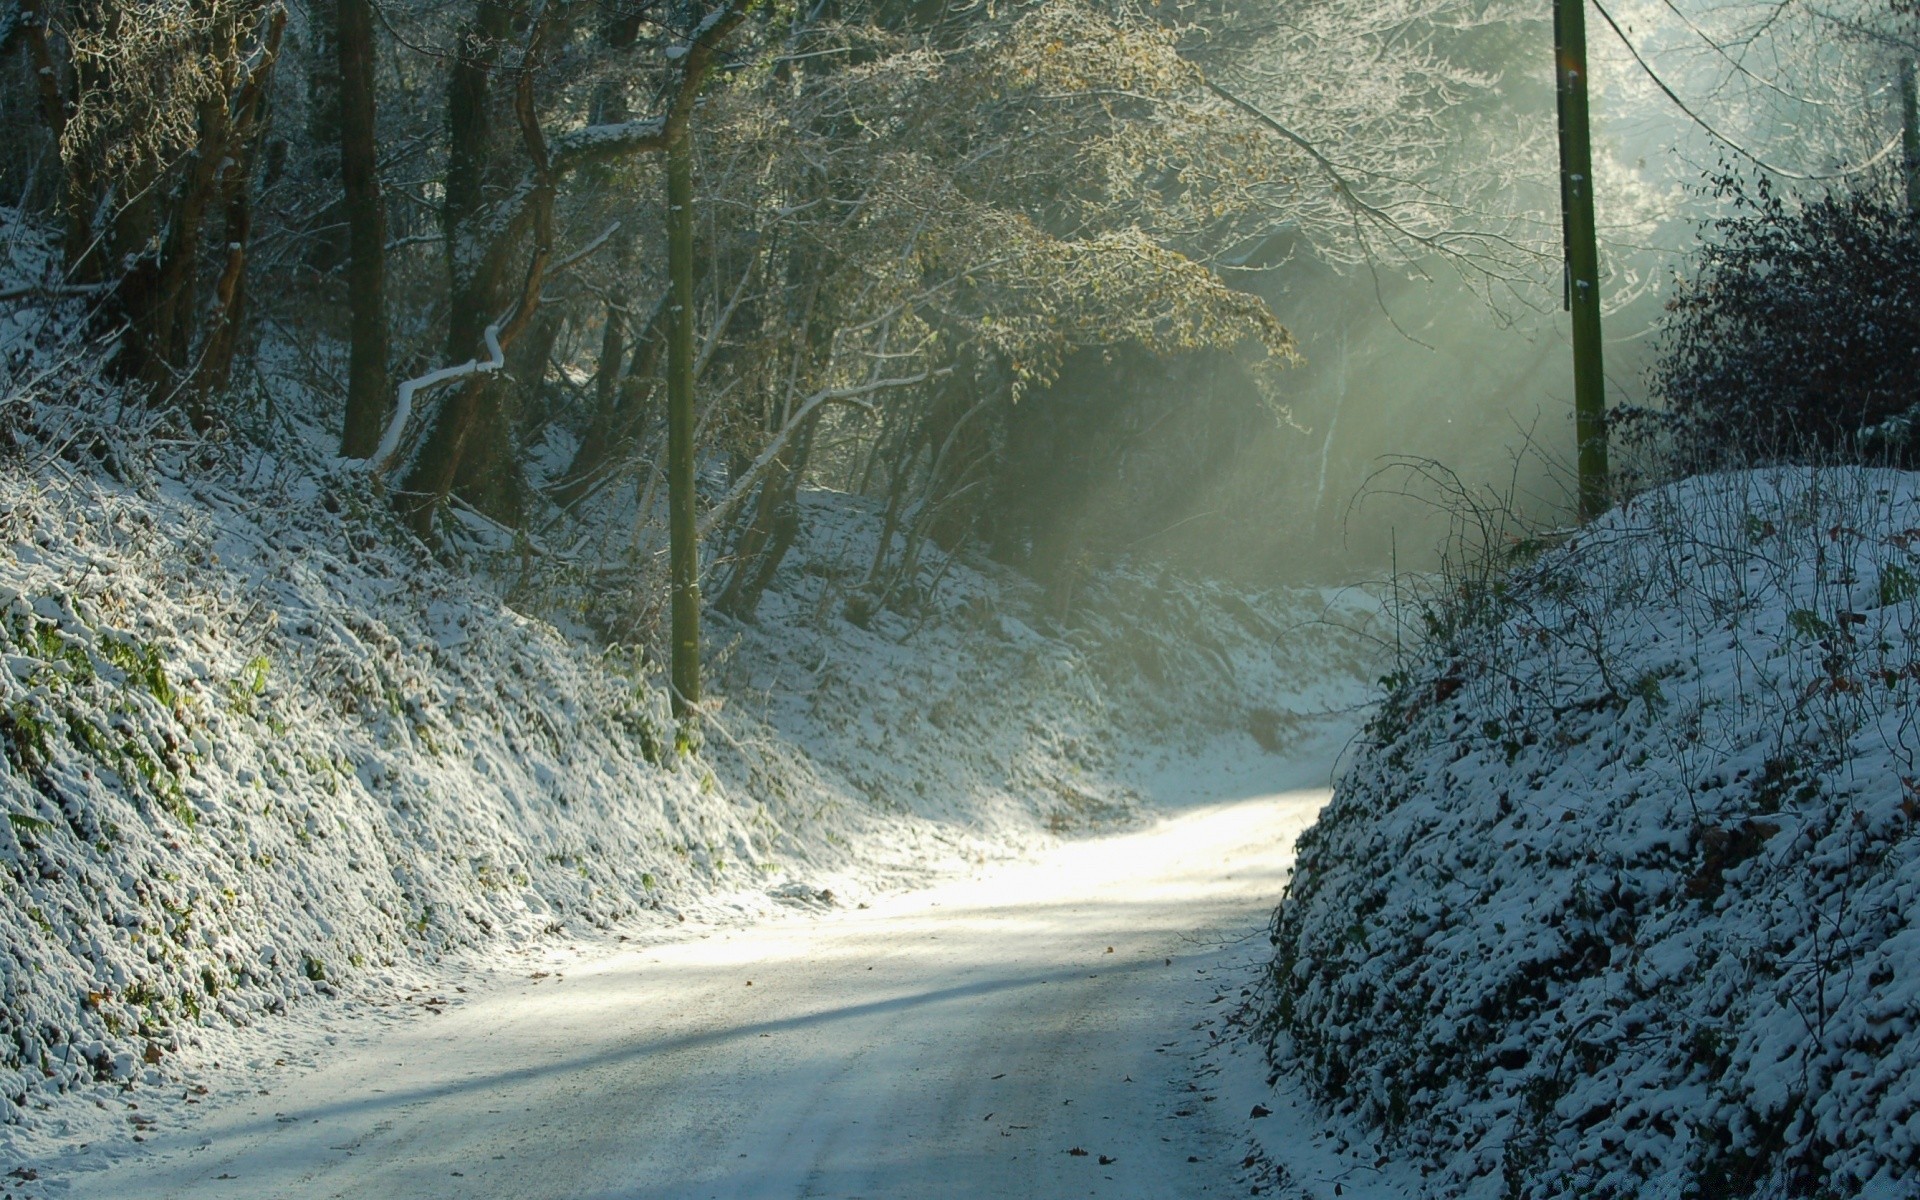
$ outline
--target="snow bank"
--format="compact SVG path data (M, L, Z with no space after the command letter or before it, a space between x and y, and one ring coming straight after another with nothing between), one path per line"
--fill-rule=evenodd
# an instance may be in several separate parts
M1920 835L1920 475L1864 470L1781 469L1694 479L1640 498L1498 584L1466 590L1429 614L1433 637L1417 663L1393 677L1363 753L1301 849L1296 874L1275 919L1268 1034L1272 1062L1418 1160L1431 1197L1912 1196L1920 1186Z
M7 946L0 1023L0 1096L13 1119L32 1092L88 1080L157 1082L203 1024L245 1022L340 980L485 940L608 927L714 889L731 868L771 856L785 812L753 797L723 794L700 761L680 753L658 689L369 534L364 520L331 518L354 494L307 495L312 479L273 480L272 461L244 455L262 484L243 495L212 483L153 477L130 485L80 471L0 472L0 741L7 768L0 771L0 925Z
M1042 612L1033 589L993 566L943 562L946 584L914 609L849 622L835 581L871 561L880 520L857 498L808 492L807 536L769 590L755 626L711 625L718 710L695 731L675 727L657 673L636 648L603 649L503 604L490 580L445 570L396 526L363 471L334 459L322 402L292 386L264 385L253 436L201 437L121 400L99 379L78 306L47 303L0 330L12 390L0 404L0 1026L0 1159L32 1158L52 1140L125 1137L126 1127L85 1098L105 1086L179 1098L204 1063L253 1053L233 1032L318 994L378 996L432 983L441 967L545 938L656 937L687 915L726 922L787 908L841 904L1025 851L1055 837L1141 818L1131 773L1146 746L1227 736L1280 748L1315 731L1321 711L1359 703L1370 603L1304 591L1255 595L1138 573L1110 575L1072 615ZM0 278L37 278L45 246L0 209ZM1300 670L1321 681L1296 712L1247 712L1242 698Z
M1302 588L1249 591L1134 567L1114 569L1093 577L1071 610L1052 611L1040 588L1008 568L963 558L941 563L922 603L863 611L858 583L872 559L882 521L878 506L838 492L806 491L800 537L749 625L713 618L708 628L722 660L723 728L738 714L780 731L784 745L805 748L805 764L788 757L775 774L816 777L816 789L863 798L882 811L908 811L959 827L1032 829L1062 834L1139 819L1144 810L1134 783L1142 751L1168 748L1198 753L1223 736L1285 755L1328 730L1351 730L1379 667L1378 602L1364 591ZM715 760L732 762L748 738L710 738ZM1248 707L1248 697L1286 697L1280 708Z

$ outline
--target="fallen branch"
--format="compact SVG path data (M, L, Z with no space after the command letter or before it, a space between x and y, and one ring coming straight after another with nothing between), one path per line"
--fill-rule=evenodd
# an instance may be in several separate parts
M471 359L462 364L441 368L402 383L398 389L395 412L381 441L370 461L377 476L384 476L390 469L406 427L411 417L414 397L418 392L438 387L454 380L477 374L497 372L505 365L505 356L499 341L500 324L496 322L486 327L483 335L490 355L486 363Z

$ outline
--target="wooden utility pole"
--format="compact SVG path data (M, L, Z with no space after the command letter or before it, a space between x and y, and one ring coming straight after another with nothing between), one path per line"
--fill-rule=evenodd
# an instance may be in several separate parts
M1565 264L1564 303L1572 318L1579 517L1585 522L1603 513L1607 503L1608 458L1597 242L1593 189L1585 26L1585 0L1554 0L1556 61Z
M677 130L670 128L667 148L667 213L669 288L668 317L668 463L671 590L671 678L675 716L684 717L696 709L701 698L699 564L695 496L694 335L693 197L690 135L683 121Z

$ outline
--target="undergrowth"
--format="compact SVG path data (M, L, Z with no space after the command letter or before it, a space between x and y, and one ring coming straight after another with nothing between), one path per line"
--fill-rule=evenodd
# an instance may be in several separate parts
M1858 468L1779 468L1695 478L1649 492L1578 533L1541 540L1500 529L1401 610L1411 627L1358 761L1299 850L1297 872L1274 918L1266 1037L1275 1066L1298 1069L1329 1105L1391 1132L1425 1168L1432 1196L1889 1196L1911 1194L1920 1157L1920 906L1920 586L1920 477Z

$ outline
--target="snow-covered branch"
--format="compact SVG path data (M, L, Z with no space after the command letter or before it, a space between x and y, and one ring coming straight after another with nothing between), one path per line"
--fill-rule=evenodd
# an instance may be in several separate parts
M552 165L556 174L565 174L583 166L632 153L657 152L664 149L667 123L663 116L615 123L592 125L555 137L552 143Z
M752 491L766 471L802 427L823 407L830 404L841 403L871 410L864 398L878 392L917 385L952 373L950 367L905 377L874 380L858 386L823 389L806 398L791 417L738 478L725 496L702 516L698 525L698 537L704 540Z
M403 382L398 388L395 411L382 439L370 461L375 475L383 475L389 470L412 414L414 398L416 394L471 375L496 372L505 365L505 356L499 340L500 324L496 322L486 327L483 335L490 357L488 361L471 360L459 365L440 368L421 376Z

